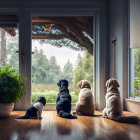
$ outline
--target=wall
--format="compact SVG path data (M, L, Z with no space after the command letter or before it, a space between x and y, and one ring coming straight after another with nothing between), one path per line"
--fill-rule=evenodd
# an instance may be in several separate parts
M123 102L123 99L128 97L128 71L129 73L128 66L128 46L129 48L128 41L128 0L110 0L110 17L109 21L110 25L109 24L110 42L110 77L112 77L113 70L112 67L112 47L111 42L112 36L116 38L117 39L117 43L115 49L115 71L117 80L119 81L120 87L121 98Z
M107 0L88 0L84 1L84 0L83 1L79 0L69 0L71 1L63 0L11 0L13 1L9 0L3 0L5 1L0 1L0 7L3 8L14 8L12 7L17 8L76 8L76 7L80 8L84 7L82 8L94 8L94 7L98 8L106 5Z

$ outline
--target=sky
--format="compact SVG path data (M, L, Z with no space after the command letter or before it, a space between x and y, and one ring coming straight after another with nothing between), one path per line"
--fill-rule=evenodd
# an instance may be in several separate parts
M42 45L36 40L32 42L32 50L34 51L35 48L39 49L38 50L42 49L44 53L47 57L48 58L52 57L50 56L55 56L56 58L57 64L60 65L61 69L62 71L65 64L66 64L68 60L73 64L73 69L76 65L77 57L79 53L83 56L84 52L72 50L72 49L65 47L59 48L52 46L49 44L44 44Z

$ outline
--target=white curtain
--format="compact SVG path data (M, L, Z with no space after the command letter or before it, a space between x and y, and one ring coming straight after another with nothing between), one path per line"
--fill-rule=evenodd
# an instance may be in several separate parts
M130 0L130 48L140 48L140 0Z

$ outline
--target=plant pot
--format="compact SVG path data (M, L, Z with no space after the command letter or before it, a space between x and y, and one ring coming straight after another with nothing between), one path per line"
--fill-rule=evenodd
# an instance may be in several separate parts
M0 103L0 118L6 117L10 115L13 110L14 106L14 103L6 104Z

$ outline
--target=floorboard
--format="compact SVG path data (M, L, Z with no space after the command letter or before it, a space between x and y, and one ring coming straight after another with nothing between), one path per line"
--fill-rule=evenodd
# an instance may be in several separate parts
M24 115L25 111L13 111L10 117L4 118L5 119L0 119L0 140L140 140L140 123L139 125L120 123L113 121L108 119L102 118L101 113L102 115L101 111L97 111L95 112L96 116L92 117L86 116L80 116L79 115L77 119L64 119L57 116L56 115L56 111L43 111L42 118L44 119L40 120L17 120L15 119L16 117ZM125 113L123 114L130 115L135 113L128 112L124 112ZM136 114L134 115L136 115L140 117L140 115Z

